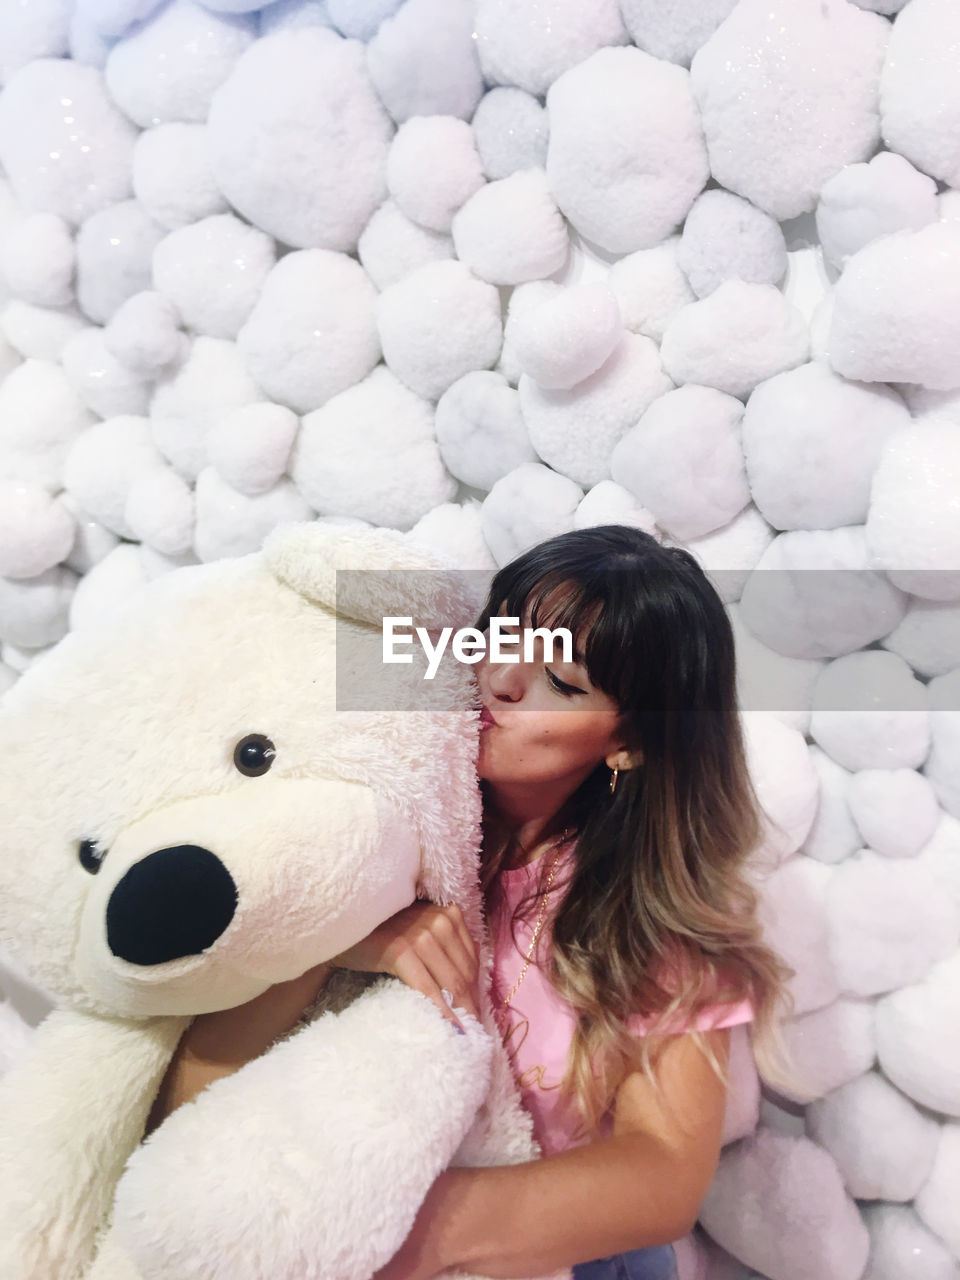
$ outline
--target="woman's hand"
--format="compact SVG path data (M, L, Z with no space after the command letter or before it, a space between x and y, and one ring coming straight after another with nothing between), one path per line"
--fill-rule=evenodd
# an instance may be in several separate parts
M479 997L477 982L479 966L477 951L458 905L443 906L417 901L388 919L363 940L331 960L334 966L360 971L389 973L432 1000L444 1016L460 1027L459 1022L442 994L445 989L452 996L454 1005L479 1018Z

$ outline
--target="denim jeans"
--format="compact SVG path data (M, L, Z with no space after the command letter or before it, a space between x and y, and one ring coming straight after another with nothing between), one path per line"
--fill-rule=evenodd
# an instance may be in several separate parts
M672 1244L640 1249L576 1265L573 1269L574 1280L677 1280L676 1258Z

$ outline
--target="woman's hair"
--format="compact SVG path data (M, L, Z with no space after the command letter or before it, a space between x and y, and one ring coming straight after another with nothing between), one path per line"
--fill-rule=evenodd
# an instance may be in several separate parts
M723 602L693 555L631 526L606 525L561 534L527 551L495 573L477 626L482 630L497 613L530 620L530 626L569 627L584 658L590 681L619 704L625 744L643 752L640 766L620 772L613 795L609 789L610 771L602 761L556 817L577 832L575 858L552 924L551 982L578 1018L562 1090L591 1129L605 1112L627 1072L641 1068L657 1086L653 1065L666 1040L665 1025L676 1017L692 1021L698 1011L715 1003L749 997L753 1003L752 1046L762 1074L773 1084L790 1081L790 1069L778 1027L791 970L762 940L750 857L764 836L762 810L748 772L738 706L733 633ZM497 878L506 854L506 845L485 855L482 882L489 908L498 896ZM629 1035L625 1020L638 1013L652 1018L645 1036ZM718 1076L725 1074L699 1032L693 1031ZM514 926L533 896L518 905Z

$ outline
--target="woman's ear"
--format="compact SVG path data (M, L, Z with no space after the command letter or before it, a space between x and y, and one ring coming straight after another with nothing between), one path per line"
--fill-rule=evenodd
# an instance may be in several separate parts
M639 749L631 752L625 747L620 747L605 758L605 763L611 771L615 769L624 772L632 768L640 766L643 762L643 752Z

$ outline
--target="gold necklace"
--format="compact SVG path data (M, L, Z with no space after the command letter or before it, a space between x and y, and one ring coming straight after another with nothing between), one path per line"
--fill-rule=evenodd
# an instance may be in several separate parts
M556 874L561 849L565 840L572 833L568 829L562 832L555 845L552 862L544 890L540 894L540 904L530 945L526 954L521 971L502 1003L505 1008L509 1005L523 981L534 954L545 919L548 900Z

